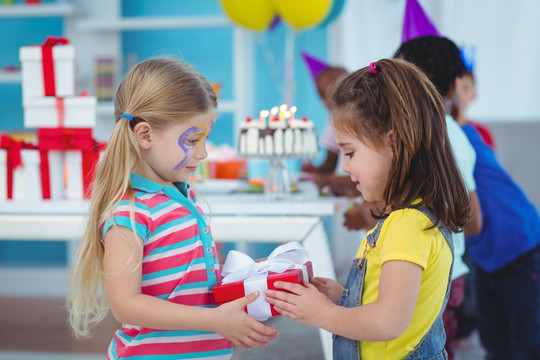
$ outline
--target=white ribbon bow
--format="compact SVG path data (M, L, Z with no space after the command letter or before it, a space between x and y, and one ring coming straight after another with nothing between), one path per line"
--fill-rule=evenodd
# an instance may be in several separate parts
M221 273L224 277L221 283L226 284L240 281L244 281L244 291L246 295L258 290L260 294L256 300L248 305L248 312L251 316L260 321L266 320L272 316L270 306L265 299L264 292L267 288L267 282L268 272L281 273L293 269L302 269L303 279L308 280L307 269L303 264L309 260L308 252L297 242L289 242L276 248L265 261L257 262L247 255L238 251L233 250L229 251L225 262L222 268Z

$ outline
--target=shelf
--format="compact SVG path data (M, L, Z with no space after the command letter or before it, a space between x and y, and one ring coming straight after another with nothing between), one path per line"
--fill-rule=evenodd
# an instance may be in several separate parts
M21 73L17 71L18 72L0 72L0 83L5 84L14 84L21 83Z
M111 101L104 101L102 102L98 102L97 107L97 116L114 116L114 103ZM218 113L235 113L237 104L233 101L228 101L224 100L218 102Z
M176 16L174 17L126 17L118 19L114 19L105 21L101 20L81 20L77 22L77 29L83 31L115 31L138 30L182 29L209 28L218 28L231 26L232 22L227 18L223 16L195 17L186 17Z
M75 12L73 4L61 3L45 3L43 4L39 4L27 5L23 4L3 5L0 6L0 18L5 18L14 17L18 18L31 17L61 17L70 15Z
M229 101L223 100L225 101L218 101L218 112L229 113L234 113L237 109L237 104L233 101Z

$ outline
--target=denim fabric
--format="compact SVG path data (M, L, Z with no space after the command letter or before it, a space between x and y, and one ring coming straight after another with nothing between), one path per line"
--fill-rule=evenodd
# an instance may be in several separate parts
M458 326L457 310L463 301L465 293L465 276L461 276L453 280L452 279L448 302L443 314L443 320L446 336L445 350L447 351L449 360L455 360L455 354L453 344L456 338Z
M408 360L432 360L447 359L447 354L444 348L446 337L442 317L449 296L451 271L446 282L448 282L445 298L439 314L429 330L417 346L405 359ZM340 300L340 306L351 307L356 307L361 305L361 300L367 260L365 260L362 268L358 269L357 264L361 259L356 258L353 261L347 281ZM359 341L346 338L338 335L334 335L333 344L333 360L360 360ZM369 234L367 240L370 245L378 239L384 220L383 218L378 223L373 232ZM441 231L449 244L453 252L453 246L451 234L446 228ZM436 219L424 205L417 210L421 211L433 221Z
M487 353L486 360L505 359L522 360L529 359L540 360L540 246L537 247L522 255L504 267L490 274L478 267L475 278L477 297L478 325L481 342Z

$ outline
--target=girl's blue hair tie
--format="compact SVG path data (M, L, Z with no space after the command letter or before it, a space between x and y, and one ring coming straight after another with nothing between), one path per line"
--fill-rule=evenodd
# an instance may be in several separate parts
M121 113L120 119L125 117L126 118L131 122L133 120L133 116L128 113L123 113L122 115Z

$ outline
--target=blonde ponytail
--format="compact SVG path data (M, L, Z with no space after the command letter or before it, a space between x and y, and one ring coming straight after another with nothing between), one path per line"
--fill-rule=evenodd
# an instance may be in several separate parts
M110 137L106 151L98 167L93 187L89 218L85 234L74 262L69 278L69 285L66 304L69 311L69 322L76 337L88 337L93 324L100 322L108 312L108 306L104 283L104 240L102 234L102 225L112 214L119 201L127 195L133 203L133 190L130 183L130 172L142 163L142 157L131 128L138 122L144 121L154 128L165 128L194 116L217 108L217 100L214 92L206 80L189 66L174 58L155 58L139 63L126 75L119 86L115 95L115 113L116 125ZM132 209L130 218L134 229L134 213ZM124 113L128 113L132 119L120 116ZM133 233L134 242L138 237Z

